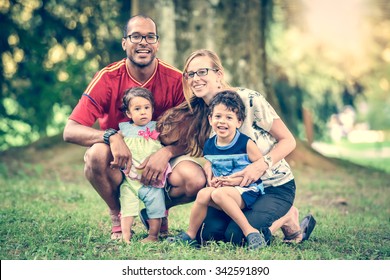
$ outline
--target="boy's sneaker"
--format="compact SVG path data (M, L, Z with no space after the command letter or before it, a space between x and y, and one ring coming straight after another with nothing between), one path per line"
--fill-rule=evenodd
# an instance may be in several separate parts
M259 249L267 246L267 243L262 232L253 232L249 234L248 234L246 238L247 240L247 246L248 250L250 250Z
M189 245L192 247L199 247L199 244L196 239L191 239L191 237L185 232L181 232L181 233L173 237L169 237L166 239L168 243L184 243Z
M168 218L163 216L160 231L160 236L163 238L167 237L168 233ZM141 210L139 214L139 217L141 221L147 230L149 230L148 216L146 210L146 208L145 208Z

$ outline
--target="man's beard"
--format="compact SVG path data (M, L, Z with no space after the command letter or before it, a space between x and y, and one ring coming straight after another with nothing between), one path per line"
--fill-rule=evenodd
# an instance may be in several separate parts
M137 62L132 58L134 57L128 57L131 63L136 66L140 68L144 68L152 64L155 58L155 56L152 56L150 61L146 63L141 63Z

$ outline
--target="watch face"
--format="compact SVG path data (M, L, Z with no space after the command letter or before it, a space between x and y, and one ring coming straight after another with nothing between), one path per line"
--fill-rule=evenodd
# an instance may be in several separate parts
M268 155L264 157L264 161L266 162L269 167L271 167L272 163L272 158Z

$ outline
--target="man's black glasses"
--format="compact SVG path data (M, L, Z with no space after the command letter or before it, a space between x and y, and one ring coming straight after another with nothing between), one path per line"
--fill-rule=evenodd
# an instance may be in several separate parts
M159 36L155 34L151 34L143 36L144 35L136 34L131 34L133 35L128 35L122 38L125 38L123 39L129 38L132 43L140 43L144 38L146 42L150 44L154 44L158 42Z

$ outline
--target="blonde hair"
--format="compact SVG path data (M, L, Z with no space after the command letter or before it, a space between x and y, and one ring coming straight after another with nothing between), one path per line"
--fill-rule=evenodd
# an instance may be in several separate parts
M189 155L198 157L203 155L203 147L211 132L211 127L208 121L209 108L202 98L196 97L191 90L187 82L183 76L183 90L186 101L180 105L166 111L159 119L157 125L157 129L160 133L160 137L166 136L168 137L174 133L179 136L173 141L178 145L185 147L185 152L191 154ZM202 49L195 51L186 59L183 71L183 73L187 72L188 67L194 58L199 57L209 57L212 63L211 67L217 69L223 73L224 71L222 64L216 53L210 50ZM227 89L231 87L223 78L221 81L221 85L223 89ZM174 144L172 143L163 143L166 144Z
M189 65L192 61L194 59L198 57L208 57L212 63L211 67L215 69L218 69L223 75L224 77L224 69L222 65L221 61L217 54L213 51L205 49L201 49L195 51L189 55L189 56L186 60L184 66L183 73L186 73ZM187 80L185 80L183 75L182 80L184 96L188 104L191 104L191 99L196 97L189 86ZM227 89L231 88L231 87L225 79L222 79L221 82L222 89Z

